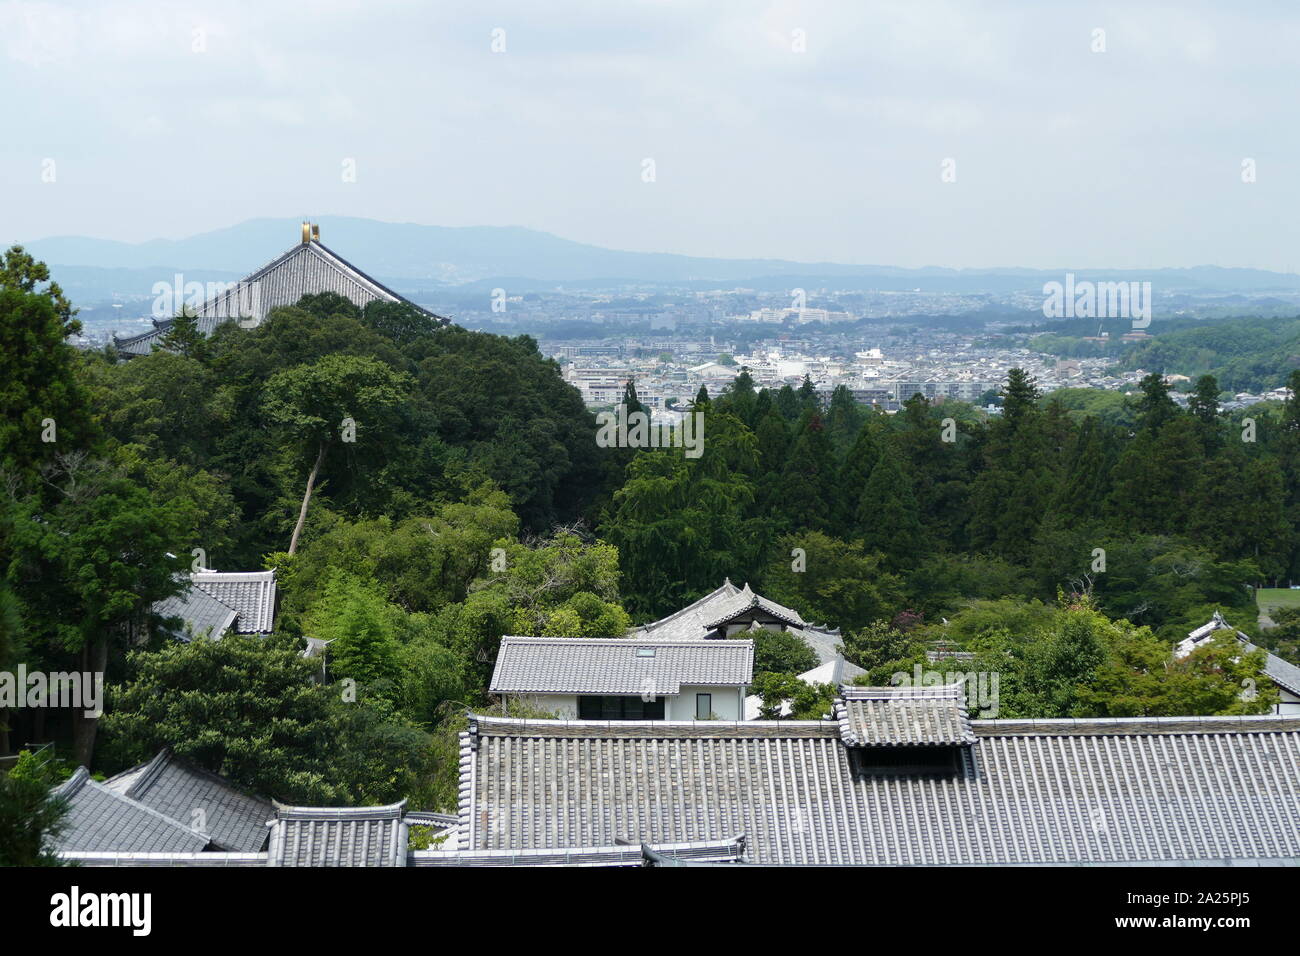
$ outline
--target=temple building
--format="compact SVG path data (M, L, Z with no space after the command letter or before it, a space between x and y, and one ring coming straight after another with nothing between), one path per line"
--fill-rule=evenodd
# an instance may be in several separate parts
M444 325L450 321L416 305L363 272L321 243L319 226L303 222L301 242L240 281L220 290L194 309L199 331L208 336L221 323L238 321L242 327L251 328L261 324L273 308L296 305L304 295L331 292L344 296L361 309L373 301L407 304ZM115 346L123 355L146 355L161 343L175 319L154 319L153 330L126 338L113 337Z
M1273 709L1273 713L1281 715L1300 715L1300 668L1265 650L1264 673L1278 690L1280 699ZM1175 647L1175 656L1181 658L1213 640L1217 633L1225 630L1234 635L1248 653L1261 650L1251 642L1248 636L1232 627L1217 609L1210 621L1189 633L1188 637Z

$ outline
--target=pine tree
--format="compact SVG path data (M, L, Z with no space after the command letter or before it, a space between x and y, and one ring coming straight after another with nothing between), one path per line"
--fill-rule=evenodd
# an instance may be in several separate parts
M640 402L636 389L634 379L629 378L625 385L624 392L621 401L626 407L628 416L636 412L640 412L649 416L649 409Z
M801 412L799 398L788 383L778 391L775 402L775 407L787 422L793 423L799 420Z
M162 337L158 347L163 350L177 353L202 362L207 360L208 347L206 338L199 329L196 316L190 309L184 308L173 320L167 331Z
M1222 444L1220 432L1220 409L1218 399L1219 387L1215 377L1207 374L1198 378L1194 391L1189 399L1188 408L1192 416L1196 420L1206 454L1213 456Z
M1180 411L1170 396L1168 386L1163 376L1157 373L1150 373L1142 379L1139 385L1142 395L1138 405L1139 428L1157 430L1177 416Z

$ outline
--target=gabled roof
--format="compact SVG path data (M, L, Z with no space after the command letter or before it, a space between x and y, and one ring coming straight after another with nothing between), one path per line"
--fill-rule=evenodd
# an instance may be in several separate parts
M332 292L342 295L361 308L373 301L404 302L447 325L449 321L412 303L366 274L315 239L297 245L243 279L232 288L206 301L195 311L199 330L208 335L221 323L238 320L249 325L259 325L273 308L295 305L304 295ZM115 339L116 347L124 353L134 355L149 354L171 327L173 319L155 320L153 330L129 338Z
M68 801L67 828L56 840L59 851L199 852L210 846L209 837L166 815L91 779L86 768L81 767L52 793Z
M668 616L633 630L628 635L639 639L690 640L704 638L709 631L704 622L716 616L717 611L729 604L731 599L741 591L725 578L723 585L692 603Z
M969 745L976 741L966 712L964 687L960 684L939 687L842 687L840 698L836 700L834 716L839 721L841 739L849 747L900 747Z
M1225 860L1276 861L1300 858L1300 718L1267 716L1087 721L971 721L976 743L957 749L966 754L952 773L940 776L858 772L838 721L675 722L553 721L474 717L462 740L459 850L466 853L608 847L624 840L651 844L721 840L743 831L750 862L774 864L935 865L1156 863Z
M189 574L189 587L183 594L171 597L153 605L153 612L163 618L180 617L189 627L190 634L180 633L176 636L183 640L204 634L213 639L219 639L228 631L245 634L266 634L273 630L277 591L276 572L272 570L260 572L225 572L203 570Z
M716 609L712 619L705 621L706 630L714 630L752 611L759 611L793 627L802 627L806 624L796 611L778 604L752 592L747 583L741 591L720 607Z
M234 625L239 615L237 610L227 605L198 587L189 586L183 594L170 597L153 605L153 612L163 619L180 618L184 624L182 630L175 632L178 640L187 641L194 637L206 636L217 640Z
M277 587L275 570L259 572L224 572L204 570L192 574L192 581L196 587L226 605L235 608L239 615L234 629L239 633L269 633L273 630Z
M747 685L752 679L754 642L747 640L641 641L629 639L503 637L499 649L490 688L493 693L576 694L652 694L656 696L677 696L682 685Z
M311 808L276 805L277 817L272 827L268 851L270 866L376 866L385 867L406 866L410 828L404 820L405 801L387 806L351 808Z
M1300 697L1300 668L1293 664L1252 643L1246 634L1232 627L1226 620L1220 611L1216 610L1209 622L1191 631L1186 639L1179 643L1176 649L1177 656L1184 656L1211 640L1219 630L1231 630L1247 651L1251 653L1261 650L1265 652L1264 674L1278 687Z
M150 760L106 781L104 786L173 819L195 825L195 811L201 811L202 827L195 827L210 836L214 847L222 850L242 852L258 852L266 845L269 824L276 814L271 801L244 794L220 776L201 769L177 757L167 748Z
M833 631L808 625L796 611L755 594L747 584L739 589L726 578L722 586L670 615L632 630L629 636L645 640L690 640L704 638L726 623L750 611L758 610L786 624L793 629L806 629L813 633L810 644L819 638L838 640L838 630ZM819 655L825 663L834 653L823 655L819 648Z

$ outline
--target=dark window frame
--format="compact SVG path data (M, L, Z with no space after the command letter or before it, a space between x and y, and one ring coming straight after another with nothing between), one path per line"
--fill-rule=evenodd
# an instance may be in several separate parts
M586 720L665 720L665 697L656 697L650 701L635 695L578 695L578 718Z
M712 707L712 693L696 693L695 720L707 720L713 712ZM704 716L700 714L702 698L707 699L707 703L706 712Z

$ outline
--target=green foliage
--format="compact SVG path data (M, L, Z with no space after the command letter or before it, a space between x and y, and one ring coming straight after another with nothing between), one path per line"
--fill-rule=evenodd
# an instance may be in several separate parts
M18 766L6 774L0 774L0 867L62 866L53 847L59 835L67 826L68 805L66 801L51 794L50 789L56 782L51 775L32 771L31 755L23 751Z
M303 622L307 634L329 642L329 671L335 679L350 679L364 685L395 681L399 675L397 633L401 611L390 606L374 584L342 571L335 569L325 584L321 600L315 603Z
M771 631L765 629L743 635L754 639L754 673L800 674L815 668L819 662L817 654L800 635L787 631Z
M775 555L764 576L764 592L769 598L799 611L802 617L810 622L856 630L874 619L891 617L903 604L901 579L884 569L882 555L865 550L861 542L846 542L815 531L779 537L774 549ZM797 548L803 551L803 558L794 556Z
M85 401L76 373L76 352L64 339L80 331L80 323L72 318L73 311L56 282L42 288L38 284L49 281L48 267L36 261L18 245L6 251L0 263L0 467L29 482L57 450L77 447L93 434L85 418ZM47 441L51 422L57 442Z
M839 690L832 684L807 684L792 674L776 673L764 673L756 675L751 691L762 699L758 719L767 720L789 719L796 720L815 720L824 718L832 713L834 700Z
M1174 660L1170 644L1145 627L1108 619L1085 600L1056 607L999 602L977 605L955 616L948 626L929 631L976 653L973 661L962 661L959 670L999 675L998 717L1009 718L1100 717L1267 713L1276 699L1276 693L1262 673L1263 653L1243 654L1235 640L1228 636L1182 660Z
M297 643L287 638L260 639L229 634L220 641L200 640L170 644L155 652L135 651L130 656L131 675L124 685L110 687L110 708L102 720L111 755L124 765L145 760L167 745L179 755L254 792L287 802L326 805L389 801L421 791L425 776L431 772L426 735L398 716L388 702L362 694L349 703L339 687L316 684L314 663L302 658Z

